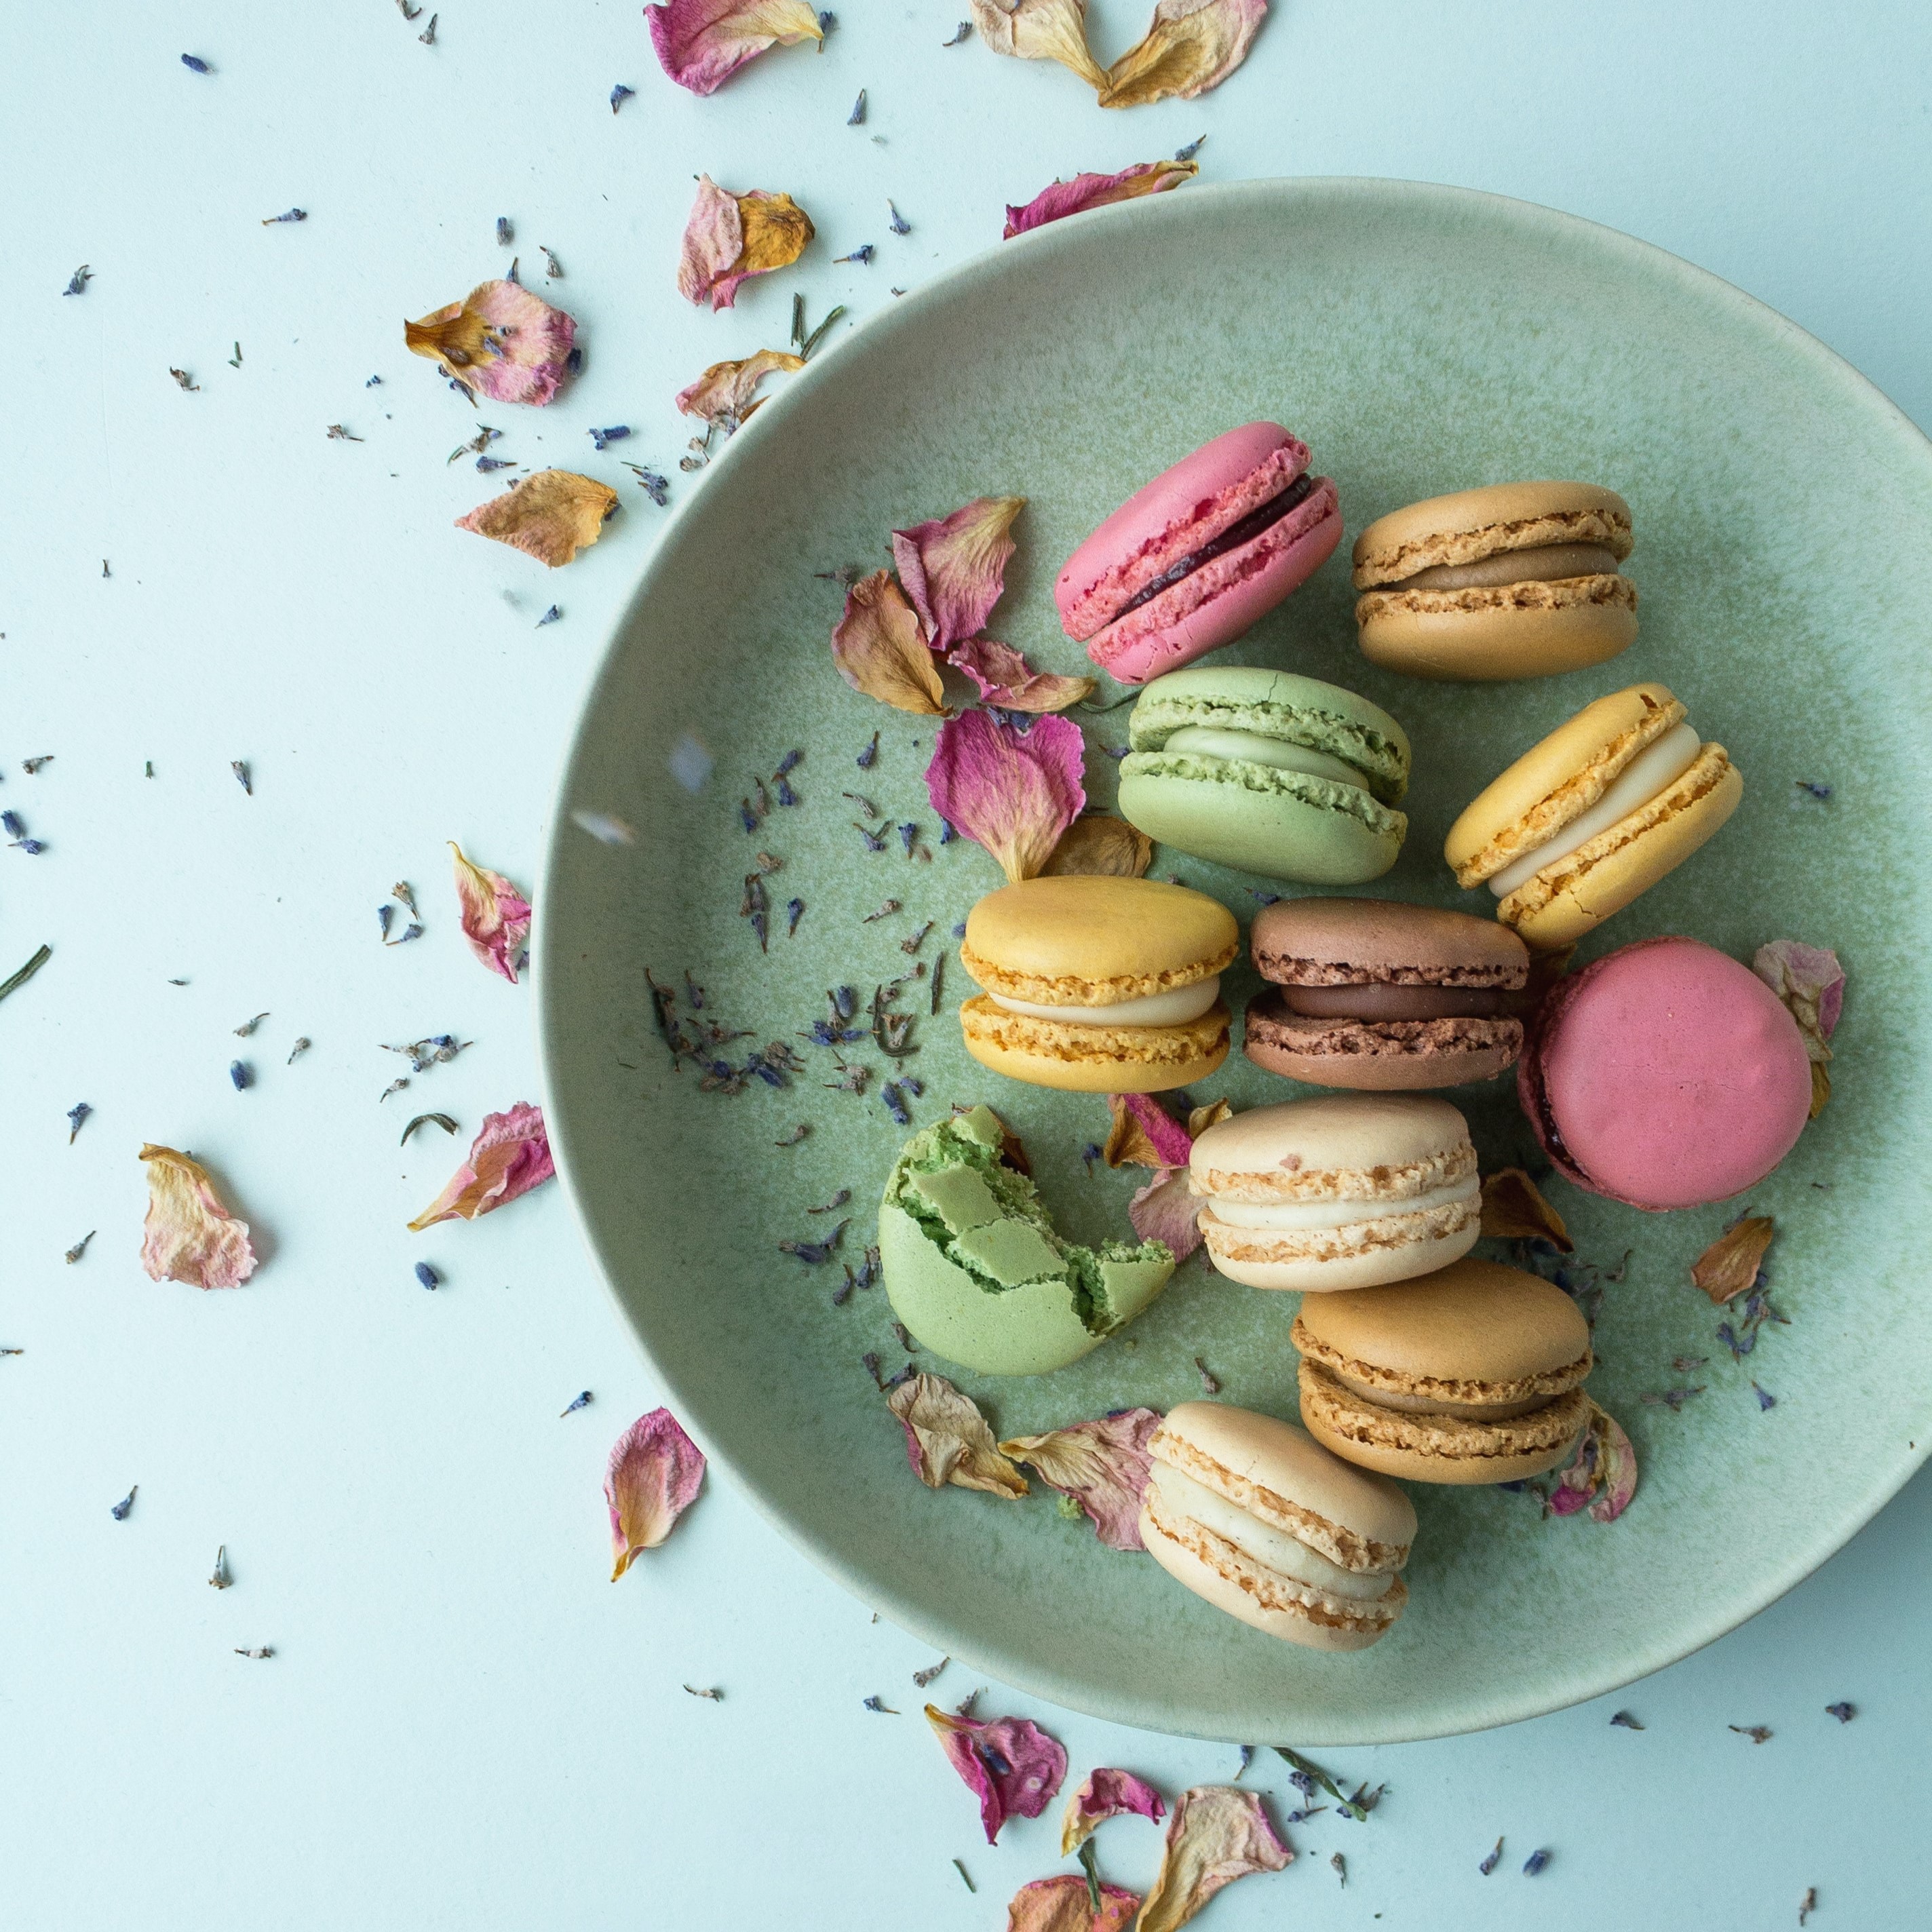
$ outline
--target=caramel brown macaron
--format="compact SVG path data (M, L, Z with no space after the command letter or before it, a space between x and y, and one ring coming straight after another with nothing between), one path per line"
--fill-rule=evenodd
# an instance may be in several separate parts
M1604 662L1626 650L1636 637L1636 588L1618 569L1633 548L1630 509L1616 491L1575 482L1534 482L1489 486L1426 500L1374 520L1359 535L1352 552L1360 650L1372 662L1408 675L1439 680L1502 680L1556 674Z
M1246 1007L1244 1052L1257 1066L1300 1082L1360 1090L1424 1090L1492 1078L1514 1065L1522 1048L1523 1027L1512 1010L1526 983L1530 957L1522 940L1507 926L1460 912L1362 898L1310 898L1276 902L1254 919L1249 944L1255 968L1271 984Z
M1593 1365L1588 1325L1570 1297L1541 1277L1486 1261L1465 1258L1433 1274L1389 1286L1306 1298L1291 1334L1302 1358L1299 1380L1301 1418L1316 1439L1342 1458L1385 1475L1438 1484L1475 1485L1517 1480L1550 1472L1568 1460L1590 1414L1582 1385Z

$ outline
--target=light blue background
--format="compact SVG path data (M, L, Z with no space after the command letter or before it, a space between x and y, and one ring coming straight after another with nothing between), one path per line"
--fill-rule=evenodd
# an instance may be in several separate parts
M674 468L683 436L668 399L707 362L783 343L793 288L861 313L998 239L1001 209L1061 175L1155 158L1206 130L1205 176L1357 172L1442 179L1545 202L1630 231L1723 274L1808 326L1930 424L1932 16L1923 7L1278 5L1244 70L1204 101L1106 114L1063 71L940 46L958 7L848 4L824 52L778 51L704 101L662 78L635 5L448 0L432 49L388 5L117 4L16 10L0 87L9 497L0 578L0 796L50 849L0 854L0 974L47 940L53 962L0 1012L9 1148L1 1197L0 1408L0 1856L10 1923L44 1928L820 1925L997 1928L1018 1884L1062 1867L1052 1815L981 1844L972 1808L916 1716L924 1652L819 1576L724 1483L622 1584L608 1584L600 1474L610 1441L658 1394L551 1190L478 1226L404 1234L455 1158L434 1130L395 1149L409 1114L440 1108L464 1123L536 1092L526 995L484 975L457 933L442 840L529 884L566 730L658 518L614 458ZM1924 1913L1928 1483L1921 1479L1826 1570L1730 1640L1615 1699L1480 1738L1333 1754L1337 1772L1391 1787L1373 1822L1296 1828L1297 1864L1224 1894L1209 1927L1786 1926L1814 1885L1821 1928L1910 1924ZM550 410L485 410L518 460L564 462L619 484L626 510L596 551L556 576L450 526L492 490L449 452L473 418L400 343L400 325L502 269L495 217L512 218L527 282L551 244L589 352L585 376ZM149 1284L136 1266L143 1138L213 1156L266 1258L235 1295ZM807 260L714 319L674 295L676 246L696 174L795 194L819 225ZM1029 1711L1064 1738L1075 1768L1125 1764L1172 1790L1232 1773L1232 1754L1037 1708L990 1685L982 1708ZM453 1028L476 1046L378 1107L400 1065L379 1044ZM429 932L400 951L377 946L372 910L399 875L417 885ZM1152 1874L1154 1834L1124 1822L1100 1840L1107 1876L1139 1888ZM1092 37L1105 59L1141 31L1138 4L1096 0ZM1832 485L1830 449L1792 451L1790 514ZM621 421L638 433L598 459L583 430ZM430 1296L410 1276L425 1252L448 1277ZM83 1098L98 1110L70 1149L64 1113ZM933 1694L956 1702L974 1681L955 1665ZM225 1541L236 1587L203 1584ZM870 269L831 266L872 240Z

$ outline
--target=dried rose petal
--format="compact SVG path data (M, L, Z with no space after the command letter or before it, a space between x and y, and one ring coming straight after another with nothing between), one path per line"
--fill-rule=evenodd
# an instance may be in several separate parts
M1028 1493L1028 1484L1017 1467L1000 1451L990 1426L974 1401L944 1377L921 1372L896 1385L888 1394L888 1405L904 1430L908 1459L915 1474L928 1487L936 1490L950 1483L1014 1499Z
M1508 1240L1542 1240L1564 1253L1574 1252L1574 1244L1568 1234L1564 1222L1523 1168L1509 1167L1486 1177L1481 1183L1481 1234L1485 1237Z
M1078 727L1061 716L1042 716L1026 731L973 710L940 725L926 779L933 809L992 854L1013 883L1037 874L1086 801L1082 778L1083 746Z
M676 83L700 95L709 95L740 67L776 44L795 45L808 39L822 42L824 36L815 10L803 0L668 0L668 4L646 5L644 10L654 50L664 73Z
M577 473L551 470L538 472L456 520L456 526L518 548L553 568L563 566L598 539L605 523L617 507L618 494L605 484Z
M994 52L1023 58L1056 60L1099 90L1106 85L1108 78L1094 61L1086 43L1084 22L1084 0L970 0L970 10L974 26L985 44Z
M150 1196L144 1226L140 1258L144 1271L154 1281L172 1280L206 1289L238 1287L257 1267L247 1224L232 1216L217 1195L206 1170L188 1154L164 1146L146 1143L138 1156L146 1166Z
M542 1108L531 1103L518 1103L506 1113L487 1114L465 1161L434 1202L407 1226L416 1232L440 1222L458 1218L472 1220L517 1198L554 1176L555 1169Z
M1017 496L976 499L946 517L892 532L891 542L896 564L932 649L944 652L982 631L1004 588L1004 570L1016 547L1008 532L1027 500Z
M1739 1220L1727 1229L1700 1256L1690 1270L1693 1283L1707 1294L1713 1303L1720 1306L1754 1286L1774 1234L1774 1219L1769 1216L1750 1216Z
M1197 1138L1209 1128L1233 1117L1232 1104L1225 1097L1190 1110L1186 1126L1190 1138Z
M788 352L765 350L741 360L720 362L708 366L698 380L678 392L674 401L680 411L731 430L742 424L764 400L754 397L758 387L768 374L794 373L804 367L803 358Z
M922 715L946 716L943 686L932 656L922 640L917 617L890 572L883 569L856 582L848 589L842 620L832 633L832 656L841 675L854 689L902 710Z
M706 1458L667 1408L660 1408L639 1418L620 1438L610 1452L604 1486L613 1544L613 1581L624 1575L638 1552L660 1546L698 1493L706 1467Z
M412 352L437 362L446 375L471 392L495 401L541 406L552 401L562 382L577 328L573 318L517 283L500 279L482 283L463 299L416 322L405 323L405 345Z
M1125 108L1176 96L1191 99L1218 86L1242 63L1267 10L1267 0L1159 0L1147 37L1114 63L1101 84L1097 100L1102 107Z
M1144 1094L1108 1096L1112 1124L1102 1153L1108 1167L1132 1164L1163 1170L1188 1166L1194 1135L1166 1111L1156 1096Z
M1070 181L1057 181L1024 206L1008 206L1003 238L1007 238L1085 210L1176 188L1199 172L1196 162L1175 160L1136 164L1112 175L1082 173Z
M1570 1516L1587 1507L1592 1520L1607 1524L1621 1515L1630 1502L1637 1484L1637 1466L1634 1450L1624 1431L1608 1414L1592 1402L1590 1420L1571 1462L1558 1473L1558 1486L1548 1502L1552 1514Z
M1088 1881L1081 1874L1062 1874L1024 1885L1010 1903L1007 1932L1126 1932L1141 1901L1136 1894L1107 1882L1098 1882L1102 1904L1097 1914L1093 1910Z
M1156 1822L1166 1815L1166 1806L1155 1788L1134 1774L1115 1768L1103 1767L1095 1769L1068 1802L1064 1815L1061 1849L1063 1856L1073 1854L1105 1820L1120 1815L1138 1815Z
M1811 1064L1813 1096L1808 1118L1816 1119L1830 1098L1831 1082L1824 1065L1834 1057L1828 1042L1840 1017L1846 976L1833 952L1793 940L1778 940L1760 947L1753 960L1753 968L1790 1011L1804 1040Z
M1066 1754L1058 1742L1029 1720L1013 1718L982 1722L941 1711L928 1703L924 1712L950 1762L979 1800L982 1822L990 1844L1009 1817L1036 1818L1058 1792L1066 1769Z
M1189 1186L1187 1169L1178 1168L1159 1170L1154 1178L1137 1191L1130 1201L1127 1218L1142 1241L1158 1240L1167 1245L1178 1265L1188 1258L1200 1245L1202 1238L1198 1220L1202 1204Z
M1195 1916L1216 1892L1238 1879L1259 1872L1280 1870L1292 1861L1294 1853L1278 1838L1256 1794L1230 1786L1190 1788L1178 1798L1168 1825L1162 1865L1142 1909L1135 1932L1173 1932Z
M1084 814L1062 836L1042 871L1042 876L1076 874L1143 877L1151 862L1154 842L1137 828L1111 814Z
M956 646L947 653L946 662L972 680L982 700L1003 710L1040 713L1060 712L1090 696L1096 688L1095 680L1033 670L1022 652L991 638L974 638Z
M795 262L814 236L814 224L788 194L760 190L734 196L702 174L682 241L677 278L679 292L694 304L709 300L714 313L734 306L737 287L750 276L766 273Z
M471 862L455 842L450 842L462 930L472 951L488 968L516 984L518 962L526 947L532 924L532 908L514 885L502 875Z
M1162 1420L1159 1412L1137 1407L1040 1435L1004 1441L998 1446L1001 1454L1029 1465L1046 1486L1074 1498L1094 1525L1100 1540L1109 1547L1129 1551L1144 1549L1137 1524L1142 1497L1148 1481L1150 1461L1144 1446Z

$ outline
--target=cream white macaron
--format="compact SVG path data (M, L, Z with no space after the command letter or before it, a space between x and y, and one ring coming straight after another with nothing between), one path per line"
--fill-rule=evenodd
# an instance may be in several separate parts
M1186 1402L1169 1412L1148 1445L1153 1462L1138 1522L1142 1542L1159 1564L1194 1594L1256 1629L1302 1646L1328 1650L1360 1650L1379 1640L1402 1613L1408 1594L1398 1572L1407 1561L1417 1525L1413 1505L1396 1484L1336 1458L1297 1425L1226 1404Z

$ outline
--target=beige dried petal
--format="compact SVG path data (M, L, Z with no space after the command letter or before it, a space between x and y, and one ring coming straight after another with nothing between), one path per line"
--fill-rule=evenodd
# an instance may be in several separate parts
M1574 1250L1562 1218L1550 1204L1524 1169L1510 1167L1486 1177L1481 1184L1481 1233L1484 1237L1508 1240L1544 1240L1567 1254Z
M903 710L920 715L946 716L944 689L932 652L924 642L916 615L890 573L883 569L853 584L848 592L842 617L832 634L832 655L841 675L855 690Z
M1774 1232L1774 1219L1769 1216L1750 1216L1736 1222L1704 1252L1691 1268L1692 1282L1716 1304L1721 1306L1754 1284Z
M1152 860L1153 844L1147 836L1124 820L1108 814L1096 814L1078 818L1062 836L1042 869L1041 876L1102 875L1137 878L1144 875Z
M935 1490L950 1483L1013 1499L1028 1494L1030 1486L1016 1466L1000 1452L992 1431L976 1404L946 1378L919 1372L889 1391L887 1404L904 1430L908 1462L921 1482Z
M1087 44L1084 22L1084 0L1016 0L1010 6L1000 0L970 0L970 10L975 27L984 42L994 52L1022 58L1054 60L1100 90L1106 85L1108 77L1096 63Z
M551 568L562 567L597 541L619 501L616 492L599 482L574 472L552 470L539 472L456 520L458 526L517 548Z
M1111 108L1138 106L1173 97L1191 99L1216 87L1241 64L1267 10L1266 0L1159 0L1149 31L1142 41L1115 62L1100 85L1099 105Z

